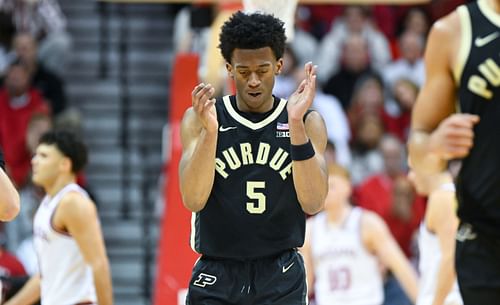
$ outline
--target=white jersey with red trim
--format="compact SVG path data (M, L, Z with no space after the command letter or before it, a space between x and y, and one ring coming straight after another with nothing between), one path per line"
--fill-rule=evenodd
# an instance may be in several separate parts
M429 231L424 220L421 224L419 230L418 244L420 256L419 267L420 276L419 291L416 304L419 305L431 305L435 297L440 260L441 260L441 252L438 238L435 234ZM452 289L446 298L444 304L447 305L462 305L463 303L457 282L455 279ZM450 182L440 186L440 189L446 191L455 192L455 188L454 184Z
M314 288L316 305L379 305L383 303L383 284L382 277L376 257L367 250L363 243L361 233L361 219L363 212L362 208L354 207L341 225L337 226L328 222L326 213L320 213L312 219L311 224L308 228L310 235L315 278Z
M96 303L97 300L91 267L85 261L75 240L68 233L58 231L53 227L52 218L63 196L70 192L77 192L84 196L88 197L87 192L77 185L72 183L67 185L62 189L53 197L45 196L40 205L34 218L34 244L38 259L41 281L41 305L59 305L76 304L84 302L89 302Z

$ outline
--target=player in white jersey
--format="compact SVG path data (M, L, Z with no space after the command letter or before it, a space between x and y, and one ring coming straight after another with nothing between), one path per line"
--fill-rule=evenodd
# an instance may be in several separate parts
M455 188L451 174L447 171L429 176L428 177L410 170L409 176L416 188L418 193L428 196L426 212L424 219L420 227L418 243L420 255L419 268L420 273L419 292L416 305L463 305L456 278L454 265L455 243L455 237L458 225L458 219L456 215L456 203Z
M304 257L306 267L309 296L314 293L316 305L379 305L383 303L383 277L379 262L391 271L402 285L410 299L415 301L417 294L417 276L415 271L392 236L387 226L379 216L372 212L356 207L352 207L349 201L352 190L349 175L345 169L335 165L329 165L329 190L325 203L325 211L309 219L306 228L306 241L301 251Z
M108 261L95 205L84 190L76 184L76 173L83 168L87 159L86 147L71 132L55 131L44 134L41 139L32 162L33 170L33 182L43 188L46 194L37 211L34 221L34 241L40 269L40 274L33 276L17 294L5 304L10 305L19 305L32 304L41 298L41 305L63 305L90 304L109 305L113 304L111 280Z

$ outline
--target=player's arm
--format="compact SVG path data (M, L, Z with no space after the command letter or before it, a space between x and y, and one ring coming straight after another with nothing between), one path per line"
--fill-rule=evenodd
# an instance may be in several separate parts
M425 54L426 80L418 96L412 112L411 132L408 143L409 154L410 160L416 170L426 173L435 173L440 171L444 168L446 159L465 156L472 143L472 126L478 117L465 114L456 114L448 117L455 112L456 88L453 76L453 68L455 60L454 50L458 49L460 33L460 22L458 14L455 12L435 23L430 31Z
M455 193L450 191L440 190L430 195L427 207L427 215L426 226L438 237L441 254L441 259L439 263L439 270L437 279L435 296L432 305L442 305L445 299L451 290L456 277L454 265L455 249L455 237L458 225L458 220L455 213L455 204L456 200Z
M20 210L20 200L19 195L15 187L7 175L4 170L4 161L2 152L0 149L0 221L10 221L16 217Z
M315 72L316 68L312 66L312 62L305 65L306 77L295 93L290 96L287 108L289 122L292 159L292 172L298 199L302 207L303 211L309 214L314 214L318 212L323 208L325 199L328 191L328 181L326 165L324 155L327 140L326 127L322 118L318 113L314 111L308 114L304 123L304 115L314 100L316 76ZM314 150L312 155L306 153L305 146L310 141ZM294 146L301 148L295 151L301 152L298 156L300 160L294 159Z
M53 220L55 226L64 228L75 240L78 245L84 259L92 268L94 282L99 305L113 305L113 294L109 264L99 220L95 204L89 199L76 192L70 192L64 196L60 203Z
M306 235L304 245L300 248L300 252L303 257L306 271L306 277L308 296L312 295L314 291L314 285L313 287L315 277L314 272L314 263L312 253L312 246L311 244L312 240L311 231L312 223L311 219L308 219L306 227Z
M20 290L11 298L4 304L7 305L30 305L36 303L40 298L40 276L37 274L32 276Z
M180 189L184 206L191 211L196 212L203 209L209 197L213 184L215 172L215 161L218 132L218 125L215 108L215 100L210 98L215 90L209 85L199 84L193 91L192 96L193 106L186 111L182 120L181 129L182 155L179 166Z
M364 211L362 218L362 236L364 244L369 251L375 254L378 258L395 276L412 302L415 303L418 291L418 280L416 272L393 237L384 221L375 213L368 211Z

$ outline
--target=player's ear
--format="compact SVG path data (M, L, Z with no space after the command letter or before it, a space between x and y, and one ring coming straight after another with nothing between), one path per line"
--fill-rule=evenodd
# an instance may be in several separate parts
M234 78L234 76L233 67L231 66L232 65L226 62L226 69L228 73L228 75L230 78Z
M281 74L283 66L284 63L283 58L281 58L277 60L276 66L275 75L277 75Z

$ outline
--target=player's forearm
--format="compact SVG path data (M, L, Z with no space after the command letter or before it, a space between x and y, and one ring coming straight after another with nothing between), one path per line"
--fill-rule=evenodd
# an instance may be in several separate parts
M309 214L314 214L318 212L323 208L326 195L328 191L328 180L325 162L322 153L315 152L314 156L308 159L299 161L292 161L292 172L296 191L298 199L304 211ZM289 122L290 128L291 145L303 145L309 141L305 131L304 123L301 121L299 122Z
M188 159L181 161L180 172L180 188L184 205L191 211L196 212L203 209L211 192L213 184L215 172L215 160L217 140L217 133L209 133L203 130L197 143L193 153Z
M419 172L428 174L432 174L442 172L443 168L445 167L446 161L432 151L431 146L431 134L421 131L415 131L415 130L411 132L408 142L409 157L412 168Z
M5 172L0 167L0 221L9 221L16 217L19 212L20 208L20 200L19 195L16 189Z
M326 172L322 169L325 167L323 158L319 156L315 156L310 159L302 161L293 161L292 168L294 183L298 199L304 212L310 214L315 214L323 209L326 196L328 189Z
M18 293L5 303L5 305L30 305L36 303L40 298L40 279L38 275L33 275L28 281L21 289Z
M436 286L436 290L435 297L432 304L435 305L443 305L445 300L447 296L451 290L456 276L454 270L454 255L447 255L441 258Z
M92 264L93 276L97 297L98 305L113 305L113 294L109 264L108 260L103 258L98 263Z
M405 292L412 302L415 304L418 293L418 277L416 272L410 264L404 255L400 250L400 253L390 258L391 263L390 268L393 273L396 277L398 281L402 286Z

